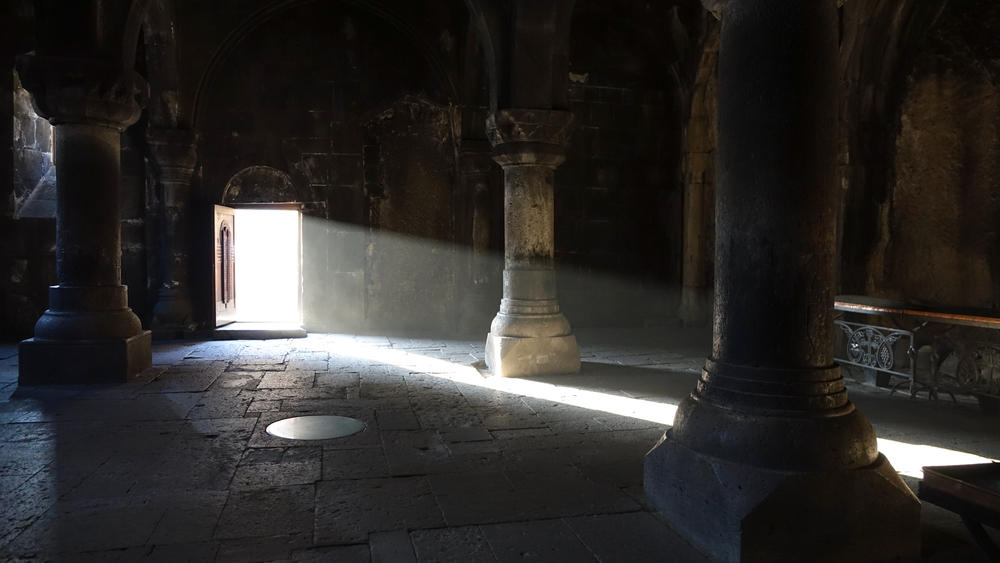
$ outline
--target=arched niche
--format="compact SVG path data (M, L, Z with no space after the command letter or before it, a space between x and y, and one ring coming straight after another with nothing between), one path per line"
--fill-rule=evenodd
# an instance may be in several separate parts
M232 176L226 184L221 196L221 204L300 202L309 200L299 191L289 174L276 168L268 166L257 165L244 168Z

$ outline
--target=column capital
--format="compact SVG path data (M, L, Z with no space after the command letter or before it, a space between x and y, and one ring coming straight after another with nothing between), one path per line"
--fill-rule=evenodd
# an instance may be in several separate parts
M104 126L122 131L137 120L148 97L148 85L139 74L131 70L125 70L110 62L89 58L62 57L28 54L17 57L16 66L21 82L30 93L37 113L55 125L74 123Z
M159 181L181 183L185 183L189 181L197 162L197 135L189 130L185 129L170 129L148 128L146 134L146 139L150 158L153 162L159 174Z
M503 166L509 165L532 164L555 167L564 160L565 147L572 131L573 115L570 111L513 108L499 111L487 118L487 134L493 149L494 160Z

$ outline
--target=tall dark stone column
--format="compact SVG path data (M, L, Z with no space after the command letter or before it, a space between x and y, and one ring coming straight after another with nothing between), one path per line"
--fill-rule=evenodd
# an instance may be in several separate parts
M488 118L487 125L495 161L503 167L505 190L505 265L503 273L503 295L499 311L492 323L486 346L486 362L493 374L508 377L579 372L580 364L577 343L568 321L560 311L557 297L554 264L554 177L556 167L564 161L564 150L573 116L567 111L547 110L505 109Z
M194 136L189 131L178 129L148 129L147 136L149 155L155 166L157 179L162 189L161 204L159 259L160 283L153 312L153 329L160 336L179 336L194 329L191 299L189 289L189 270L188 265L191 261L190 236L191 227L189 209L191 179L196 162L196 148Z
M56 264L58 285L50 288L48 309L36 323L34 337L21 343L19 351L19 383L25 385L51 383L82 383L125 380L151 365L150 331L143 331L139 320L127 305L127 288L121 284L120 171L120 133L137 120L146 90L144 81L136 74L99 60L24 55L18 59L18 72L26 89L31 92L37 113L55 125L55 157L57 181Z
M839 368L833 361L832 307L835 288L835 226L838 198L835 173L837 97L837 0L730 0L724 5L719 75L719 143L714 328L713 350L694 392L680 405L674 425L646 457L644 485L650 505L700 549L723 561L870 561L919 554L919 503L878 450L869 421L849 402Z

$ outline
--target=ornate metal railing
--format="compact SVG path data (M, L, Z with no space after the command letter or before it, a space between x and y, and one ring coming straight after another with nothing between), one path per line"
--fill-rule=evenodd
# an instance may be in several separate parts
M835 320L835 324L842 330L844 337L834 358L839 362L878 371L907 380L892 386L893 391L903 383L908 383L911 396L917 392L916 363L916 350L914 346L914 332L866 324Z
M894 319L894 324L912 322L912 330L888 328L875 325L835 320L846 338L838 339L836 358L839 362L889 374L889 384L892 376L905 379L893 387L893 391L908 380L911 395L926 388L931 398L936 398L939 390L955 397L956 393L976 396L984 410L1000 413L1000 332L1000 314L993 310L950 309L911 305L873 297L844 295L837 297L834 307L839 314L876 315ZM917 371L918 357L921 370Z
M1000 396L1000 347L993 343L987 342L962 341L952 347L952 352L956 355L958 360L953 378L939 372L940 362L934 362L934 374L936 382L944 388L951 388L956 391L978 395Z

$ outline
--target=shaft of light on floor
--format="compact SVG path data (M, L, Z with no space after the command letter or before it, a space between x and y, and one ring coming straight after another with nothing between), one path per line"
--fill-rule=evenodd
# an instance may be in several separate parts
M677 404L630 397L518 378L484 377L475 367L423 355L400 349L372 345L351 340L332 342L329 352L336 354L395 366L415 372L443 378L453 382L512 394L557 402L581 408L644 420L668 426L672 425L677 411ZM878 437L879 451L885 455L900 474L922 479L922 466L985 463L995 460L970 453L928 445L914 444Z

